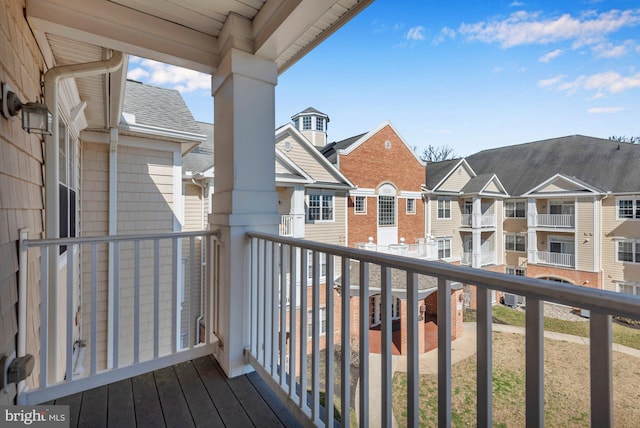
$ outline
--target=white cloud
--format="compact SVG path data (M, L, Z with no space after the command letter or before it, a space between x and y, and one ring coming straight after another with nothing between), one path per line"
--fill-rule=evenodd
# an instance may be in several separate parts
M539 80L537 83L539 87L547 87L554 86L564 79L567 76L563 75L559 75L549 79Z
M418 26L416 27L411 27L408 31L406 35L406 39L408 40L415 41L421 41L425 38L423 33L424 31L424 27L422 26Z
M520 7L524 6L524 3L519 1L514 1L508 5L511 7Z
M133 58L130 62L139 66L129 70L127 77L135 80L139 80L159 86L175 89L183 93L188 93L200 91L205 91L210 92L211 84L211 79L209 75L195 71L147 59Z
M590 108L587 112L594 114L610 114L618 112L624 110L624 108L622 107L596 107L594 108Z
M583 75L570 82L561 83L562 79L558 77L546 80L542 80L538 82L538 87L550 87L555 86L558 91L566 92L568 94L572 94L580 90L596 92L592 99L601 98L608 94L615 94L632 89L640 88L640 73L628 76L623 76L616 72L611 71L594 74L589 76Z
M598 58L618 58L626 55L630 50L633 51L635 47L636 43L632 40L627 40L622 44L618 45L614 45L611 43L601 43L596 45L592 47L592 50Z
M444 42L444 41L449 38L453 38L452 39L456 37L456 31L453 29L448 27L444 27L436 37L434 39L432 44L437 45Z
M615 10L599 14L593 13L586 13L578 17L574 17L569 14L564 14L558 17L548 18L542 18L540 12L533 12L519 11L502 20L494 20L472 24L462 24L457 32L464 35L471 41L479 41L487 43L496 43L506 48L522 45L541 44L563 41L573 41L574 47L582 46L602 42L607 34L614 32L624 27L630 27L640 24L640 9L623 11Z
M557 49L543 55L543 56L539 58L539 62L548 63L553 59L557 57L563 53L563 50L559 49Z

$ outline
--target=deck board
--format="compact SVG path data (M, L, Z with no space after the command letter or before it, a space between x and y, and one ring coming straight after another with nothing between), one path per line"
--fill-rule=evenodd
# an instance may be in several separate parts
M220 427L244 427L259 426L264 427L299 426L296 420L256 374L227 379L215 360L210 355L190 361L55 400L54 404L65 404L70 406L71 427L107 428L154 427Z
M136 420L133 397L132 384L130 379L126 379L109 385L108 391L107 418L107 428L132 428L136 427Z

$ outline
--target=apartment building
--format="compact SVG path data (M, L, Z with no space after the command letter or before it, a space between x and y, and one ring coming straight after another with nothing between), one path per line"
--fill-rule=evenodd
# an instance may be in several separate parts
M466 158L426 164L427 233L435 236L439 243L440 257L455 263L513 274L638 295L640 272L640 171L637 167L640 157L640 145L575 135L482 151Z

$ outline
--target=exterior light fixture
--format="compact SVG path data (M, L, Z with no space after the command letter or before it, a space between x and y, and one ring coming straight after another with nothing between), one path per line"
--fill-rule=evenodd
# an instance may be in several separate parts
M3 83L2 88L2 113L7 119L17 115L18 111L22 110L22 126L24 130L31 133L51 135L50 128L50 112L45 104L33 102L23 103L9 85Z

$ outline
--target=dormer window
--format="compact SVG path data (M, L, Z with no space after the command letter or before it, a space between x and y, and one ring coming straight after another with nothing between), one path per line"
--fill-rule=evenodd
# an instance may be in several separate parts
M294 122L294 126L296 129L300 129L300 127L299 118L295 118L297 119L294 119L293 124Z
M303 119L303 130L311 130L312 128L312 120L311 116L304 116Z
M316 130L319 131L324 131L324 118L318 117L316 117Z

